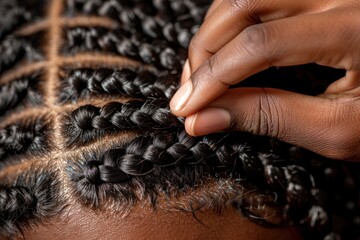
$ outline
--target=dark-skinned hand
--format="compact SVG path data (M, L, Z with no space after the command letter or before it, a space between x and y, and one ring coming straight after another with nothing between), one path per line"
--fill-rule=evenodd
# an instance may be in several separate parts
M331 158L357 161L360 157L360 0L304 0L300 1L278 0L216 0L211 6L203 24L191 42L189 49L189 56L182 75L182 85L171 101L170 106L173 114L186 117L185 126L188 133L195 136L207 134L219 131L234 130L269 136L300 146ZM311 63L347 70L346 75L330 85L324 93L318 96L308 96L282 90L267 88L245 88L229 89L229 86L239 83L248 77L271 66L290 66Z

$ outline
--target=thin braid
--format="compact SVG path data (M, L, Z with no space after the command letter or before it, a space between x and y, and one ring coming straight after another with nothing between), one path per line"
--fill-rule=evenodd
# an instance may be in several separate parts
M97 15L110 17L118 21L122 29L131 33L138 34L142 34L144 38L150 38L152 39L163 38L167 40L169 44L173 44L185 48L189 45L190 40L192 36L197 30L208 7L209 1L187 1L180 0L176 1L162 0L157 0L151 1L146 4L140 1L117 1L111 0L103 1L93 0L84 2L75 0L68 0L67 4L69 8L70 15L80 13L90 15Z
M0 60L0 73L1 73L10 68L14 66L17 61L22 58L25 54L25 42L20 39L12 37L9 37L4 40L0 42L0 53L1 51Z
M179 128L183 126L183 120L171 114L168 105L168 99L150 99L145 101L130 101L125 103L113 102L108 103L102 107L96 107L92 105L88 105L82 106L75 110L65 117L65 123L63 126L63 134L66 138L66 146L75 146L87 143L107 133L114 133L123 130L133 129L144 130Z
M24 219L28 219L33 213L36 208L36 200L29 189L25 187L18 186L7 188L0 185L0 229L4 229L10 234L15 234L14 230L17 229L14 223L23 221Z
M163 70L170 70L179 73L182 65L186 56L186 51L183 49L175 49L168 46L164 40L157 39L145 42L139 39L134 35L131 37L127 37L122 33L118 31L106 30L102 28L85 28L79 27L77 28L67 29L66 33L67 41L63 48L65 53L73 54L78 52L99 50L114 54L115 53L141 61L148 64L152 64L156 67Z
M49 125L45 119L47 117L42 117L34 120L12 124L0 130L0 168L5 163L8 158L21 155L22 154L29 154L37 156L41 155L51 150L51 144L48 138Z
M12 238L16 236L21 236L24 227L28 227L33 225L34 220L38 221L39 220L57 215L62 209L63 200L58 197L59 191L59 181L56 172L48 169L46 170L41 170L33 168L28 172L24 172L19 176L10 184L2 183L0 186L0 236L4 236L8 238Z
M74 102L81 99L89 99L96 96L108 96L117 97L121 96L125 97L148 98L163 98L170 99L176 91L178 83L177 81L179 77L178 75L172 75L164 77L158 77L152 72L143 70L121 69L115 69L102 68L98 69L78 69L70 71L63 76L62 81L62 87L63 91L60 92L59 100L62 104L69 101Z
M19 6L18 1L14 0L12 1L1 1L0 4L0 13L2 17L1 19L0 32L0 39L1 39L5 36L11 33L20 26L27 22L29 22L32 18L32 16L30 12L24 8Z
M35 106L41 104L42 98L38 85L40 76L41 76L41 72L36 72L29 76L18 78L12 81L0 86L0 117L3 117L8 111L12 111L19 107L24 106Z

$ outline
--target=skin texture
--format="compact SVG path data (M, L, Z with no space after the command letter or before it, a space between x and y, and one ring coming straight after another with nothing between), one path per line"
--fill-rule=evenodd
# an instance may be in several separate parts
M72 239L84 240L97 239L112 239L133 240L144 239L148 240L167 239L188 239L195 240L199 239L214 240L236 240L241 239L254 240L258 240L262 239L271 240L301 239L297 231L291 228L283 229L275 229L265 228L242 217L233 209L226 210L220 215L209 211L203 212L196 215L203 224L201 224L195 220L191 213L177 212L171 212L159 210L155 212L147 208L141 207L136 207L127 217L123 218L117 214L104 211L90 211L79 206L75 206L65 219L54 219L44 225L40 225L35 229L25 231L24 235L26 239L42 240L49 239L55 240Z
M185 65L182 78L182 86L169 104L174 114L187 117L185 124L188 133L197 136L219 131L230 130L245 131L260 135L267 135L303 147L330 158L356 161L360 160L360 128L357 120L360 113L360 33L360 2L348 0L312 0L298 1L276 0L225 0L214 2L201 28L190 44L188 61ZM290 66L313 62L323 65L346 70L346 76L336 81L320 96L312 97L275 89L257 88L244 88L228 90L229 86L239 83L248 77L271 66ZM212 123L208 123L207 119L214 119Z

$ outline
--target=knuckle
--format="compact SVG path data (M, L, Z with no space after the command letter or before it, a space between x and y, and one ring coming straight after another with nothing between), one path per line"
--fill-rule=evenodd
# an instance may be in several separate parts
M208 83L210 85L217 76L217 72L216 67L217 69L218 56L214 55L203 63L191 76L190 79L192 80L194 87L195 87L199 89L206 88ZM202 79L206 79L208 81L202 81Z
M266 89L261 89L264 91L259 95L258 102L256 112L253 116L254 117L252 126L254 126L252 132L257 135L264 135L273 137L278 138L282 134L281 132L280 125L285 126L281 122L283 118L281 114L282 113L281 109L281 105L277 103L273 95L268 93Z
M190 55L195 55L196 51L198 51L199 47L200 46L201 46L200 42L199 41L198 33L196 34L195 35L190 42L189 47L189 55L192 56Z
M229 3L232 8L237 9L243 9L243 8L248 6L248 0L228 0Z
M271 36L272 34L270 29L269 28L262 25L254 25L245 29L242 34L242 42L243 42L241 47L245 49L250 55L263 57L264 59L269 60L271 57L271 39L273 39Z

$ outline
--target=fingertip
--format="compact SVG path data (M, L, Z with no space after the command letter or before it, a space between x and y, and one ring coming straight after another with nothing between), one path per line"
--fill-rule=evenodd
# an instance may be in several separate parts
M190 116L185 119L185 129L188 134L195 137L197 136L194 131L194 126L193 126L196 121L197 114L195 114Z
M170 108L173 113L178 116L185 116L183 115L182 114L184 109L192 94L193 90L193 88L192 81L187 81L184 85L180 87L180 88L175 94L171 100L169 106L170 104Z
M231 118L230 114L226 109L218 108L206 108L188 117L185 122L185 128L188 133L193 136L200 136L229 129L231 122Z

